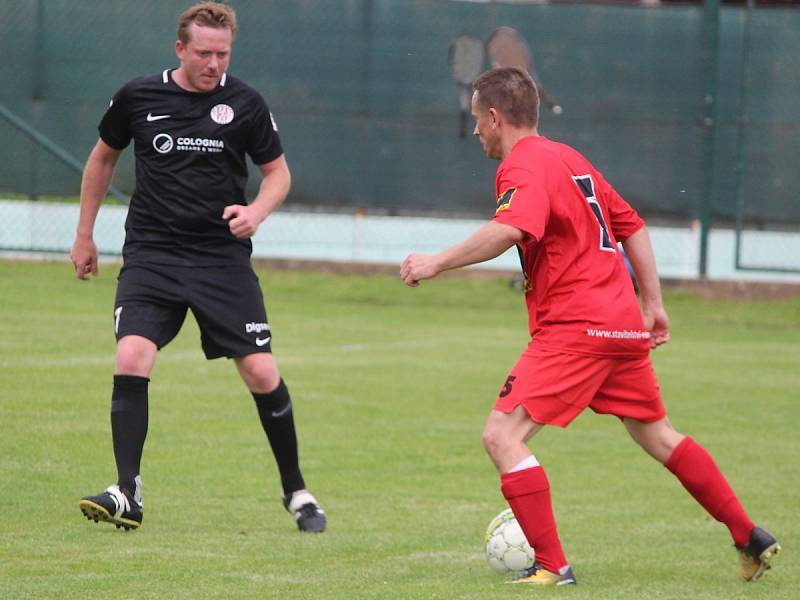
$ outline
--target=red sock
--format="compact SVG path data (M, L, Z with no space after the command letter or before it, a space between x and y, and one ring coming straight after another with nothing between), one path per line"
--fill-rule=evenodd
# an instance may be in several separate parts
M536 559L547 570L556 573L568 564L559 539L552 507L549 482L543 468L539 466L501 475L501 491L508 502L530 545L534 550Z
M749 518L736 495L708 452L691 438L685 437L673 451L665 465L681 482L686 489L710 515L727 526L737 547L743 547L748 543L751 531L755 525Z

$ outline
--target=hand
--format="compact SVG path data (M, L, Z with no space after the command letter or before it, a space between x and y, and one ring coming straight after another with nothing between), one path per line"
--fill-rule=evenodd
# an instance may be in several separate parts
M262 221L264 220L258 209L252 205L243 205L236 204L226 206L223 211L222 218L229 221L229 228L232 234L239 239L249 239L255 234Z
M405 258L400 267L400 276L403 281L411 287L418 287L419 281L435 277L440 271L435 256L420 254L411 254Z
M88 280L90 274L97 277L99 271L98 266L98 259L96 245L91 237L77 236L70 252L70 258L74 266L77 277L82 280Z
M650 332L650 348L653 349L668 342L670 338L668 317L663 307L652 308L648 307L643 307L642 311L646 330Z

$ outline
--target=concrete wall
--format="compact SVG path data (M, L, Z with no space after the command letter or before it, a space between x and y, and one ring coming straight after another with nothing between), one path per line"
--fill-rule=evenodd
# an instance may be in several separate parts
M479 220L446 219L279 212L266 221L253 239L254 258L314 260L387 264L399 264L409 252L433 253L462 240L486 221ZM0 250L20 252L47 252L62 256L69 252L78 218L78 205L21 201L0 201ZM651 227L651 232L661 277L695 279L698 275L699 232L697 228ZM708 276L712 279L727 280L800 282L800 273L755 272L735 269L735 235L733 230L713 230L710 238ZM745 232L743 239L744 256L754 265L791 267L800 271L800 233ZM95 240L101 253L112 255L120 253L124 237L125 206L104 206L99 213L95 229ZM483 266L489 268L519 271L519 260L514 249Z

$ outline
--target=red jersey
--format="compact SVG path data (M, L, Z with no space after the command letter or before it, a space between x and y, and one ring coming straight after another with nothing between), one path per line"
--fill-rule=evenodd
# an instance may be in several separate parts
M525 293L532 344L568 353L603 356L638 356L649 352L649 333L645 331L640 309L626 265L617 245L642 227L644 222L635 211L582 155L570 147L539 136L528 136L519 141L498 167L495 185L498 199L494 220L520 229L526 236L518 245L525 279Z

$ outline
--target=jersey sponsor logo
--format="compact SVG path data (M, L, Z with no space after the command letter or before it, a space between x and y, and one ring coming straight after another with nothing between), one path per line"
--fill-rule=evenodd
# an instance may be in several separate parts
M245 324L245 329L246 333L260 333L264 331L270 331L270 326L266 323L261 323L251 322Z
M596 337L609 339L638 340L647 340L651 338L650 332L638 330L607 330L590 328L586 330L586 334L591 337Z
M511 202L514 195L516 191L516 188L510 188L497 197L497 206L495 214L507 209L510 208Z
M171 115L153 115L153 114L149 112L146 117L146 121L148 122L152 122L161 120L166 119L171 117Z
M255 344L260 347L265 345L271 340L271 336L267 336L266 338L258 338L258 336L255 340Z
M211 119L217 124L224 125L233 121L234 113L232 107L226 104L218 104L211 108L210 115Z
M224 142L220 139L185 137L179 137L176 141L178 151L184 151L207 152L216 153L224 151Z
M218 139L187 137L180 137L174 140L171 135L164 133L160 133L153 137L153 146L156 151L162 154L168 153L174 149L178 151L188 151L214 153L218 153L224 151L224 142Z
M161 154L165 154L171 151L174 145L173 138L168 134L164 133L160 133L154 137L152 143L155 150Z

